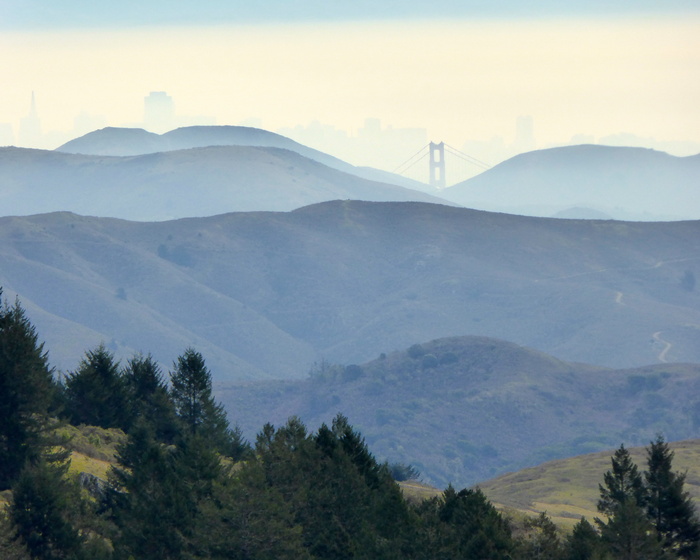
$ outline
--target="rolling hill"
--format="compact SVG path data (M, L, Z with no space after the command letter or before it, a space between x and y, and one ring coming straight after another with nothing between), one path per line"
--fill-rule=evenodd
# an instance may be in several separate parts
M71 211L79 214L144 221L158 221L176 218L209 216L229 211L284 211L327 200L350 199L381 201L416 201L449 203L430 195L391 184L371 181L332 168L292 151L274 147L214 146L123 157L86 155L16 148L0 148L0 212L4 215L24 215L60 211Z
M611 468L610 459L615 450L599 452L553 461L512 473L505 474L494 479L479 483L480 487L494 504L500 507L530 514L538 514L544 511L560 526L572 526L584 515L589 521L602 516L596 511L599 497L598 485L603 483L603 474ZM696 508L700 510L700 439L673 442L669 444L674 453L673 470L687 473L685 487L695 502ZM629 448L633 459L641 471L647 469L645 447Z
M70 141L55 150L60 152L89 155L118 156L132 156L163 152L215 146L243 146L277 148L291 151L331 168L372 181L393 184L435 195L439 194L438 190L425 184L394 174L366 167L356 167L330 155L298 143L284 136L258 128L238 126L192 126L175 129L163 134L157 134L136 128L120 128L110 127L94 131Z
M0 282L11 299L16 292L29 310L58 368L74 368L85 349L105 340L122 358L136 351L152 352L166 366L188 345L196 345L209 360L219 380L303 377L313 362L322 358L343 364L360 363L415 342L458 335L476 335L497 337L556 355L562 359L615 367L632 367L658 362L700 362L700 293L694 281L700 255L700 222L642 223L541 219L488 213L433 204L334 201L287 212L234 213L212 217L148 223L86 217L66 213L0 218Z
M362 434L375 454L382 459L416 466L426 481L443 489L449 482L457 487L468 486L504 473L551 460L617 447L623 441L627 446L647 444L660 431L670 440L700 436L700 364L667 364L620 370L564 362L543 353L500 340L481 337L451 337L411 346L408 350L385 354L365 364L340 367L320 363L308 380L258 383L221 389L219 394L232 420L238 422L247 437L253 438L265 422L282 425L290 415L298 415L312 430L341 411ZM507 501L507 491L492 494L495 501L514 507L529 487L525 485ZM601 476L605 469L590 476Z
M589 217L594 212L603 213L615 219L651 221L700 218L700 156L678 157L649 149L590 145L579 145L530 152L518 155L475 177L441 191L441 196L463 206L485 210L535 216L551 216L578 207L588 208Z

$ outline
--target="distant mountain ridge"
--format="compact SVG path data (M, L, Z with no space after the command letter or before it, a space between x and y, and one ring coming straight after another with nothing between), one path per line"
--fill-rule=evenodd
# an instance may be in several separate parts
M161 152L220 146L243 146L279 148L291 151L335 169L369 180L389 183L439 196L438 190L427 185L398 175L366 167L356 167L328 154L303 145L282 135L258 128L239 126L192 126L178 128L162 134L151 133L143 129L109 127L91 132L57 147L56 151L68 153L92 155L133 156Z
M620 220L648 221L694 219L700 219L700 155L679 157L648 149L591 145L580 145L534 151L518 155L468 180L441 191L441 196L463 206L484 210L545 217L575 207L587 207Z
M141 223L57 213L27 217L0 218L0 283L10 298L17 292L34 317L57 367L74 368L85 349L104 340L123 357L135 351L150 351L166 365L188 345L199 346L219 380L303 377L313 362L322 358L341 363L358 363L415 342L456 335L488 335L542 350L566 360L627 368L655 362L700 362L700 290L696 285L700 255L700 222L640 223L530 218L421 203L333 201L286 212L249 212L154 223Z
M143 221L158 221L180 218L210 216L229 211L286 211L319 202L337 199L353 199L383 201L403 201L410 200L453 204L426 193L383 182L371 181L328 166L284 148L236 145L186 149L131 156L99 156L17 148L0 148L0 211L4 215L26 215L67 210L79 214Z

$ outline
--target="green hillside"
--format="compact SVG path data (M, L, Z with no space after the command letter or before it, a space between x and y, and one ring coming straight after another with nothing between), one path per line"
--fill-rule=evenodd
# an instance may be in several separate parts
M551 460L613 448L620 444L644 445L660 431L671 441L697 436L700 432L700 366L689 364L665 364L621 371L565 362L542 353L499 340L476 337L457 337L437 340L385 355L363 365L337 366L318 364L308 380L293 382L269 382L231 387L218 392L231 417L252 438L259 426L268 421L278 425L294 414L310 425L320 424L342 411L359 428L378 456L391 462L411 463L423 473L425 481L439 487L471 485L504 473Z
M597 502L600 496L597 486L603 482L603 474L610 469L610 459L613 452L609 450L550 462L504 475L478 485L494 504L499 507L531 514L547 513L557 524L570 527L583 515L591 522L594 517L602 517L597 511ZM700 510L700 439L669 443L674 453L673 466L676 471L687 473L685 488L695 500L696 508ZM630 453L641 471L646 467L646 453L644 447L630 448Z

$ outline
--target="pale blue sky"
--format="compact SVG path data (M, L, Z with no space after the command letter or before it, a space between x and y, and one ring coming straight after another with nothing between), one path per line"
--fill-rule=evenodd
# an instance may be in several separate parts
M0 0L0 26L6 29L18 28L95 27L126 25L240 23L251 23L305 21L332 21L421 18L508 17L579 17L625 15L699 13L700 3L695 0L580 0L574 1L548 0L445 0L429 2L422 0L355 0L351 1L317 0L266 0L262 2L214 0L187 1L179 0L121 0L117 2L99 2L89 0Z

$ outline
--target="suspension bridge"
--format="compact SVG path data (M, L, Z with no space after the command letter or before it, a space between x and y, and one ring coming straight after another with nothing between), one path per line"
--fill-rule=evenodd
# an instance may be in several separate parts
M446 157L450 157L450 181L449 185L453 185L491 167L490 165L471 156L443 142L430 142L394 170L393 172L429 184L435 188L442 189L448 186L446 170L447 170Z

